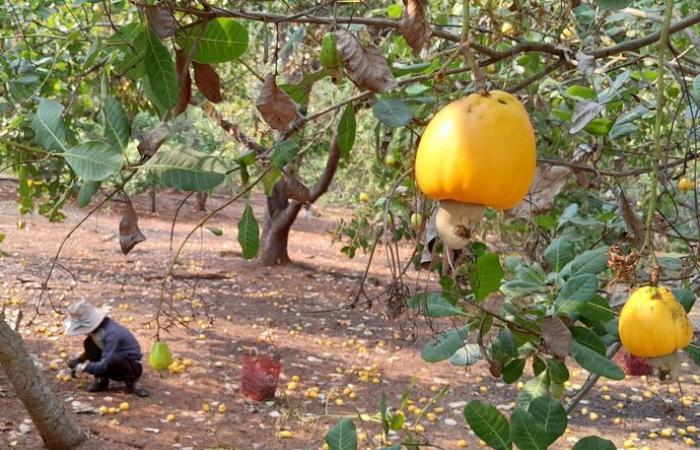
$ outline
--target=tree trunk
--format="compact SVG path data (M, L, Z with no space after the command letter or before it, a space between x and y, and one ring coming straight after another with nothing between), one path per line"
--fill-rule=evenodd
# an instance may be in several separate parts
M64 409L63 404L55 396L33 362L20 335L13 330L0 315L0 365L15 391L29 413L47 449L52 450L67 450L72 449L88 438Z
M198 211L206 211L207 192L197 192L195 195L195 210Z
M291 262L288 253L288 239L291 228L301 208L302 204L295 201L290 201L286 192L286 184L285 180L281 180L275 184L270 196L267 199L267 213L262 235L262 243L260 256L259 258L261 263L266 266L281 265Z
M262 245L259 260L263 265L268 266L285 264L291 262L287 250L289 232L303 204L295 200L290 200L287 190L287 182L283 179L276 183L270 195L267 199L267 214L262 235ZM340 151L337 141L337 131L332 140L325 169L310 194L307 204L312 204L322 195L326 192L336 172L340 156Z
M155 186L152 186L149 192L149 194L151 201L151 213L156 213L157 207L156 202L156 198L157 194Z

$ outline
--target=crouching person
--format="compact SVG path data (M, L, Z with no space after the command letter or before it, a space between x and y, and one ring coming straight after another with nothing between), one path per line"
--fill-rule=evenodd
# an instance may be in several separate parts
M68 318L64 323L66 334L70 336L87 335L83 343L84 351L81 355L68 361L68 365L72 370L72 376L77 377L84 372L94 375L95 380L87 389L91 392L100 392L108 389L110 380L125 382L127 391L141 397L149 397L149 391L138 385L138 381L142 374L143 370L141 363L142 354L139 343L135 337L128 329L106 316L105 312L96 308L84 299L70 305L67 310Z

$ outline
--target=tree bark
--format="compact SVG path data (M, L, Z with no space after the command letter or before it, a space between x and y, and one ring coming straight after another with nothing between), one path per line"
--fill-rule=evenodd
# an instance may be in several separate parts
M5 322L4 317L0 316L0 365L15 391L29 413L47 449L52 450L70 450L87 439L86 435L64 409L63 404L55 396L33 362L20 335L16 332Z
M195 210L198 211L206 211L207 192L197 192L195 196Z
M286 180L280 180L274 187L271 194L267 199L267 215L262 234L262 244L259 259L263 266L281 265L291 262L288 253L289 232L301 209L304 204L288 198ZM337 170L340 155L340 151L337 141L338 137L336 131L332 140L326 165L322 174L310 194L308 204L312 204L327 191Z

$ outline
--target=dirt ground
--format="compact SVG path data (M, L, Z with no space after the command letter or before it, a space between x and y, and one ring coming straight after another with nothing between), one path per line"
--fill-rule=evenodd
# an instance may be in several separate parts
M430 336L429 326L418 320L416 341L410 338L414 327L406 315L394 320L386 319L381 301L371 309L342 310L368 262L365 254L350 260L340 253L329 232L343 211L322 210L301 216L291 234L290 255L296 264L270 269L242 260L235 232L242 206L229 208L210 224L225 231L219 238L208 231L195 234L175 271L176 283L168 287L168 312L176 311L189 324L160 332L176 356L191 359L193 363L184 373L160 375L146 366L143 383L153 394L146 400L127 395L118 386L104 394L89 394L84 387L89 379L62 381L65 368L62 356L80 353L81 339L61 335L61 315L53 313L50 302L60 311L70 302L83 297L108 309L110 316L134 330L146 354L153 343L162 276L170 259L169 234L173 212L183 195L171 194L158 197L159 213L150 215L146 197L135 200L140 226L147 239L125 257L118 245L119 204L114 204L86 221L71 237L63 252L38 317L21 330L47 381L68 410L93 437L82 449L171 449L290 450L321 449L325 432L343 416L353 416L364 438L359 449L380 449L379 424L359 417L378 413L380 395L385 392L390 406L398 406L403 393L412 386L411 398L420 408L445 386L448 394L435 402L439 412L434 423L423 418L424 436L435 448L456 449L458 440L465 439L469 448L479 448L479 441L464 424L463 407L470 399L487 398L508 414L519 389L494 380L482 362L467 369L422 362L419 349ZM621 382L601 381L571 415L567 432L553 448L568 449L581 437L595 435L611 439L620 448L678 449L698 446L700 436L691 426L700 427L700 369L685 362L682 390L634 377ZM66 208L68 218L64 223L50 224L40 216L26 217L23 231L16 227L19 217L12 192L14 185L0 184L0 230L8 235L0 248L11 255L0 260L0 300L6 304L10 318L22 309L25 320L33 317L41 286L61 239L86 213L72 206ZM282 357L283 368L276 402L259 403L247 399L240 393L240 372L243 350L252 345L264 350L271 338ZM0 448L42 449L41 441L7 380L0 374ZM380 292L389 279L383 252L379 251L368 282L370 295ZM187 203L175 228L175 246L202 216ZM571 394L583 383L586 374L572 365ZM98 407L116 407L126 400L130 406L129 411L100 415ZM263 218L262 198L254 197L256 216ZM285 389L294 376L300 377L296 391ZM314 386L321 395L314 399L304 394ZM671 430L671 437L653 437L663 429ZM202 412L202 403L209 403L211 412ZM224 201L216 197L210 207ZM225 413L218 413L219 405L225 405Z

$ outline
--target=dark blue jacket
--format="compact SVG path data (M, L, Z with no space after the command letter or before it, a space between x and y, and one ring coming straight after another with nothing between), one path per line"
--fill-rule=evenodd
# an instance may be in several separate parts
M139 343L135 337L128 329L109 318L105 318L96 331L102 330L103 335L101 360L97 362L92 362L87 365L85 371L96 376L101 377L107 376L107 367L109 363L114 357L125 356L137 362L140 362L142 355Z

